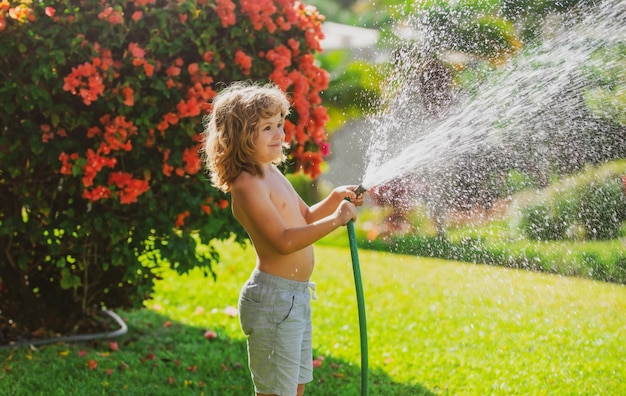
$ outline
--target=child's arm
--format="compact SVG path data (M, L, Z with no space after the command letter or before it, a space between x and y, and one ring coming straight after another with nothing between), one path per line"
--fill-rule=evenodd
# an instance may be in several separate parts
M358 187L350 185L348 186L341 186L336 188L323 200L309 207L301 200L301 210L305 219L306 219L307 223L312 223L332 214L341 202L347 198L357 206L363 205L364 194L356 195L354 190Z
M357 215L355 205L343 199L337 194L335 201L330 201L322 206L328 215L318 218L311 222L306 218L307 224L302 226L288 227L283 220L271 200L264 186L255 179L251 178L248 182L239 184L230 191L233 201L235 215L254 240L262 240L279 254L290 254L311 245L334 230L346 224L351 220L356 220ZM316 214L322 213L316 210Z

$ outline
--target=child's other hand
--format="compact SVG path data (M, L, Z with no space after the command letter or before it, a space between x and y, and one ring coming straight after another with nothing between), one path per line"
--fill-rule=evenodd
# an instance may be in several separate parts
M341 186L334 189L333 193L339 197L344 200L348 200L357 206L362 206L364 201L365 194L361 194L357 195L354 191L359 187L355 185L348 185L346 186Z
M340 202L334 214L340 224L345 225L351 220L356 221L357 219L357 212L356 207L353 203L345 199Z

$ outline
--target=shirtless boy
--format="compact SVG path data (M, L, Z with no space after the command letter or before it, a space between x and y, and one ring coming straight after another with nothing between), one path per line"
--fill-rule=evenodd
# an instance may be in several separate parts
M314 286L310 279L314 266L313 243L338 228L357 218L356 206L363 204L363 196L355 194L356 186L337 187L324 199L309 208L277 167L285 159L283 148L285 134L283 128L290 106L287 97L278 87L271 85L262 86L238 82L224 89L214 99L211 112L205 120L205 159L213 185L231 194L233 215L249 234L256 252L256 265L248 281L243 285L239 298L240 325L247 338L249 368L257 395L302 395L306 383L312 381L311 290Z

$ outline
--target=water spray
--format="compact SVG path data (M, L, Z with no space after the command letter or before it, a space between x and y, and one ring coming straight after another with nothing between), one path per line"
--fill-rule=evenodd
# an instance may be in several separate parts
M367 395L368 391L368 351L365 307L363 289L360 272L360 268L356 238L354 226L354 222L350 220L347 225L348 233L356 292L360 334L361 360L361 395ZM368 191L360 184L354 191L358 196Z

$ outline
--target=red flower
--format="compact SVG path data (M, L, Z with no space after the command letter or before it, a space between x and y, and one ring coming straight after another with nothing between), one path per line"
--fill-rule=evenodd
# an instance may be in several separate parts
M89 370L94 370L96 369L98 365L97 361L90 359L87 363Z
M320 166L322 162L322 156L318 153L310 151L304 151L303 146L298 146L293 152L294 157L298 159L298 161L301 165L300 170L314 178L321 174L321 170Z
M63 89L72 93L73 94L78 94L82 97L83 101L86 105L89 105L97 99L98 95L102 96L104 92L103 80L95 66L92 63L86 62L85 63L76 67L72 68L72 72L64 78L64 84Z
M95 126L87 129L87 137L89 138L91 138L102 135L102 131L99 127Z
M137 133L137 128L132 121L127 121L125 117L121 116L117 116L111 121L109 115L104 115L100 120L103 124L105 128L104 131L104 137L107 147L100 147L106 152L110 150L120 150L129 151L133 148L129 137Z
M61 174L66 175L72 175L72 165L69 161L71 157L64 152L60 152L62 153L59 156L59 161L63 162L59 171Z
M265 56L267 60L272 62L276 70L284 69L290 66L292 62L291 59L292 53L285 45L281 45L277 47L268 51Z
M235 56L234 60L235 64L239 66L241 70L244 75L249 75L252 64L252 59L241 50L237 50L235 54Z
M330 150L330 144L327 142L320 142L319 145L319 151L322 156L326 156L330 155L331 151Z
M137 58L142 59L145 57L145 50L141 48L138 44L133 42L128 45L128 48L131 53L133 57Z
M114 185L119 189L117 193L121 204L128 204L137 202L137 197L150 189L147 180L134 179L131 174L119 171L118 172L114 172L109 175L109 184Z
M171 125L175 125L178 123L179 119L178 115L174 113L170 112L163 115L163 118L161 122L157 125L157 130L161 131L161 135L164 136L164 133L167 128Z
M288 41L288 44L292 51L294 56L298 56L299 54L299 52L300 42L292 38L291 37Z
M123 103L128 106L134 106L135 100L134 102L134 97L133 93L134 93L133 89L127 86L123 88L122 89L122 96L124 97L124 101Z
M110 184L114 184L119 188L124 188L132 179L132 175L128 173L119 171L120 172L114 172L110 174L109 178L109 182Z
M85 187L89 187L93 184L93 180L97 174L105 167L112 168L116 165L117 161L116 158L109 158L101 156L99 152L97 153L91 149L87 149L87 154L86 163L83 169L83 184Z
M109 6L110 7L105 7L105 8L102 12L98 14L98 18L102 20L104 20L112 24L122 24L123 22L123 16L121 12Z
M312 51L316 51L321 52L322 50L320 43L324 36L321 28L321 24L325 17L321 15L314 9L313 9L301 2L295 4L297 4L298 27L304 32L306 42Z
M206 51L203 55L202 57L203 61L208 62L206 63L210 63L213 61L214 53L211 51Z
M46 124L42 124L41 123L40 128L42 132L42 142L46 143L50 140L54 139L54 132L51 131L51 129L50 125Z
M152 148L154 145L156 141L156 139L155 132L153 128L150 128L148 131L148 135L146 138L145 146L149 148Z
M138 179L131 179L123 190L118 192L121 204L128 204L137 202L137 197L142 194L149 190L149 185L147 181Z
M195 62L188 65L187 68L188 73L193 76L194 75L198 73L199 69L198 63L195 63Z
M90 190L89 189L85 189L82 194L82 197L90 201L95 202L101 199L107 198L111 198L111 193L110 189L104 186L96 186Z
M171 77L178 76L180 75L181 69L178 67L174 65L170 65L166 71L166 75Z
M176 105L178 112L180 118L191 117L195 117L200 115L202 110L200 104L196 98L190 98L188 101L182 100Z
M169 164L167 162L169 158L171 150L169 149L165 149L163 153L163 161L162 170L164 175L170 177L173 170L175 168Z
M212 210L210 206L206 205L200 205L201 210L206 214L209 215L211 214L211 210Z
M190 215L189 211L185 211L185 212L178 214L175 223L175 228L178 229L182 226L184 225L185 218L189 216Z
M211 87L210 84L212 82L212 78L208 76L203 76L201 79L203 83L199 82L195 83L188 91L188 97L190 98L194 97L200 100L208 102L215 97L216 93Z
M236 21L236 17L235 12L236 5L230 0L216 0L216 11L219 18L220 18L222 27L226 28L229 26L235 25Z
M99 53L101 58L100 59L100 63L98 66L102 71L106 71L110 67L119 67L119 65L116 65L113 59L112 54L110 49L105 49L100 50ZM98 45L94 45L95 48ZM94 65L95 63L95 57L94 59Z
M144 71L147 77L151 77L153 75L155 67L152 65L148 63L143 63Z
M199 146L194 146L183 151L183 156L184 170L187 174L191 175L196 174L200 171L202 167L202 163L200 159L199 150Z
M249 17L255 30L261 30L264 26L270 34L276 31L277 27L272 18L272 16L277 10L273 0L241 0L241 12Z

